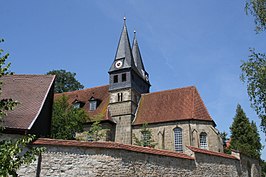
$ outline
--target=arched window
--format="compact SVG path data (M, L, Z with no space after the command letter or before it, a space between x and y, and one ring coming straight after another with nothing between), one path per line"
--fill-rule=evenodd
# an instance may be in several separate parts
M182 129L178 127L174 129L174 143L175 151L179 152L183 152L182 136Z
M201 134L200 132L200 148L205 149L207 149L208 146L207 141L207 133L206 132L202 132Z

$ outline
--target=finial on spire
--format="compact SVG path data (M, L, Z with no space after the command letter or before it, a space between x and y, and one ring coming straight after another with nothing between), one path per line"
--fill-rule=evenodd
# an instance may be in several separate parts
M134 28L134 39L136 36L136 30Z

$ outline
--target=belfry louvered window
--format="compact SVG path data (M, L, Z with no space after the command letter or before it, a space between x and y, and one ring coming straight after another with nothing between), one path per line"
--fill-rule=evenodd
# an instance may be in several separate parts
M183 152L182 136L182 129L178 127L174 129L174 145L175 151L179 152Z
M200 134L200 148L205 149L207 149L208 146L207 141L207 133L203 132L201 133Z

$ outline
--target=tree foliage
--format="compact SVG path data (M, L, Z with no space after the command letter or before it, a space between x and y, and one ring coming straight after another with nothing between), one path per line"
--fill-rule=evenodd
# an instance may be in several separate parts
M243 110L240 105L237 105L236 114L234 118L233 122L230 128L231 132L231 136L230 149L238 150L243 153L252 157L259 158L260 158L260 152L262 148L262 146L260 142L260 138L257 129L256 125L254 122L250 123Z
M91 141L98 141L103 138L105 134L103 129L100 123L100 121L94 121L88 132L88 140Z
M256 53L254 49L251 49L251 54L249 57L248 61L242 63L241 68L242 71L241 80L247 84L247 90L251 103L252 106L255 110L257 114L261 119L261 126L264 132L266 133L266 54Z
M87 113L82 109L75 108L67 102L68 98L64 95L56 100L55 101L53 106L52 125L51 132L51 136L52 138L61 139L74 139L75 132L79 132L83 131L83 124L86 122L87 118Z
M256 29L254 29L258 32L265 30L266 30L266 0L247 0L246 3L246 11L247 15L249 13L254 16L255 20Z
M229 141L229 138L227 137L228 133L224 131L225 132L221 132L220 135L221 138L223 143L223 147L224 153L229 154L231 154L231 150L227 147L227 141Z
M53 70L48 72L47 75L56 75L55 84L55 93L60 93L72 91L77 90L85 88L84 87L80 82L76 80L75 75L76 77L76 73L66 72L68 71L64 70L60 69L62 70Z
M143 123L141 130L140 129L141 135L141 139L138 139L135 135L134 133L133 136L134 144L140 146L146 147L150 147L154 148L155 147L157 143L156 144L152 137L152 133L150 129L149 130L148 125L146 122L144 125Z
M0 129L4 128L3 127L3 119L5 115L6 117L6 111L11 110L18 104L18 102L13 100L9 98L5 99L1 99L0 102ZM13 73L9 71L9 66L10 68L11 63L7 63L6 65L6 60L7 60L9 55L8 53L4 54L3 51L4 53L3 49L0 48L0 79L3 76L11 74L13 74ZM1 96L2 88L1 90L2 82L1 80L0 83L0 94ZM5 41L2 39L0 39L0 43Z
M45 148L32 148L32 146L29 150L28 144L32 142L35 138L35 136L33 135L28 135L13 141L9 140L1 141L0 144L0 176L9 176L7 175L17 176L16 170L17 171L21 165L25 164L29 164L33 161L36 160L36 155L38 155L45 150L43 149Z
M4 140L0 141L0 176L9 176L7 175L17 176L16 170L23 164L27 164L33 162L31 161L35 160L35 156L40 154L44 149L42 148L37 148L29 147L28 144L34 140L35 136L33 135L28 135L21 138L15 139L11 141L12 140ZM4 128L2 123L4 118L7 114L8 109L9 110L13 110L18 103L18 102L11 99L12 98L9 98L5 99L1 99L0 102L0 122L1 120L0 130L2 131ZM3 54L4 50L0 49L0 77L1 77L5 75L13 74L12 73L8 71L10 66L10 63L9 63L5 65L5 63L9 55L7 52L7 54ZM1 89L2 83L3 82L0 82L0 95L2 91ZM3 42L3 39L0 39L0 43ZM3 135L1 134L0 134L1 137Z

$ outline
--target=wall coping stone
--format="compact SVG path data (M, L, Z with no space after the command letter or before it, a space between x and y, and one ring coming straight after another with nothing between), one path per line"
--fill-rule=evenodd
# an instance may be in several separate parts
M235 156L219 152L211 151L204 149L202 149L190 146L186 146L186 147L195 153L199 153L206 154L214 156L218 156L220 157L232 159L239 160L239 158L235 157Z
M194 158L185 154L172 151L168 150L161 150L147 147L143 147L134 145L124 144L113 142L89 142L85 141L69 140L52 139L46 138L39 138L32 143L34 145L38 145L57 146L61 146L76 147L95 148L96 148L117 149L129 151L144 153L157 155L166 156L191 160L194 160Z

